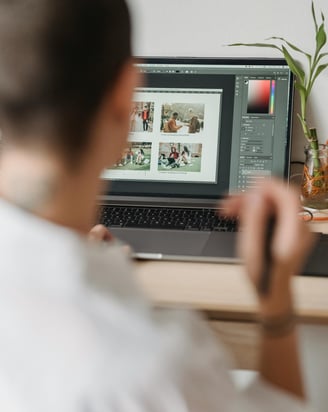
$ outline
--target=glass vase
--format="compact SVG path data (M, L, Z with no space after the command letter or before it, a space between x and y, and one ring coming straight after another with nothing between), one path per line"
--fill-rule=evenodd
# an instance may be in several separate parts
M305 147L305 159L301 189L301 201L303 206L316 209L328 209L328 147L320 143L318 151L309 147Z

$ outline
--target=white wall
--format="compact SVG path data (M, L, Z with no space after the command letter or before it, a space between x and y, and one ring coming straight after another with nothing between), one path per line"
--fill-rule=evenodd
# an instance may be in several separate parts
M251 42L258 42L270 36L281 36L309 51L314 47L314 35L311 17L311 0L305 0L224 0L129 0L134 22L134 51L136 55L149 56L206 56L210 57L249 56L280 57L279 52L272 49L244 48L230 48L223 45L236 41ZM313 93L308 117L312 125L317 127L320 141L325 142L328 138L328 70L319 79ZM303 147L306 142L295 117L294 122L293 145L293 160L303 160ZM324 0L316 0L316 4L324 13L328 19L328 2ZM295 111L298 110L298 99L296 99Z

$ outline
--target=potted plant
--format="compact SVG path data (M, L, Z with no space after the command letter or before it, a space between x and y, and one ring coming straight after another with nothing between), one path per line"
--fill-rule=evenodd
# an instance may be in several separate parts
M304 205L316 208L328 208L328 148L324 145L319 145L316 127L310 126L307 117L307 108L312 89L319 75L328 68L327 58L328 53L323 50L327 43L327 37L325 27L325 17L321 11L320 16L320 21L318 21L313 0L312 0L311 5L312 18L315 30L315 50L310 54L283 38L274 36L267 39L262 43L233 43L228 46L243 46L273 48L279 50L282 54L295 77L295 86L300 98L300 111L296 114L299 120L307 143L305 150L306 157L304 166L304 170L302 186L302 200ZM302 57L305 62L303 65L295 58L295 55Z

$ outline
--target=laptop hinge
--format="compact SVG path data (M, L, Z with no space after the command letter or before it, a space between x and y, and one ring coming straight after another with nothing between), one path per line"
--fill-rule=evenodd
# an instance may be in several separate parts
M117 196L104 195L99 197L98 202L100 204L114 205L141 206L146 206L150 207L154 206L169 207L185 207L214 208L218 207L219 203L217 199L206 199L184 198L153 197L145 197L137 196L139 197Z

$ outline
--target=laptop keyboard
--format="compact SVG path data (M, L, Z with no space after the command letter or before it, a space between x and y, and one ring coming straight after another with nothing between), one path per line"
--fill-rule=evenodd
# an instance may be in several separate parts
M100 223L108 227L148 228L153 229L164 229L204 231L219 231L232 232L237 231L238 221L218 214L214 209L194 209L176 208L162 207L108 206L102 206L100 213Z

